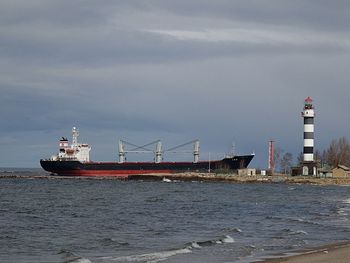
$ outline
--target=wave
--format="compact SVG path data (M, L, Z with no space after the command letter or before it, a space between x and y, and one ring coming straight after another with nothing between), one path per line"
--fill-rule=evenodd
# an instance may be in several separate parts
M181 181L178 180L171 179L164 177L163 177L162 182L171 183L177 183Z
M155 263L166 260L170 257L182 254L192 253L193 249L197 250L207 246L211 246L219 244L226 244L235 242L232 237L228 235L221 236L223 237L210 240L202 241L193 241L190 243L186 244L183 248L158 252L135 255L116 257L111 256L109 257L101 257L100 260L111 260L117 262L140 262Z
M62 254L64 258L64 263L93 263L87 258L85 258L79 255L69 251L62 250L57 254Z
M73 260L67 261L65 262L70 263L92 263L89 259L85 258L80 258L76 259L72 261Z
M222 239L221 238L222 243L234 243L235 241L231 236L227 235Z
M198 249L202 247L195 241L193 241L190 246L192 248Z
M350 211L350 198L346 198L348 199L341 200L339 204L332 209L332 213L333 212L338 215L343 216L348 216Z
M302 230L297 230L287 229L283 229L282 232L287 233L289 235L308 235L308 233L306 231Z
M228 235L227 235L222 236L222 237L210 240L202 241L195 241L191 243L191 247L194 248L198 248L199 245L199 248L203 246L210 246L218 244L233 243L235 242L233 238L232 237ZM192 246L192 244L195 244L195 246Z
M286 222L296 222L309 225L323 226L324 225L318 222L313 221L301 218L296 218L290 217L286 218L275 216L267 216L264 218L268 219L277 220L282 220Z
M230 232L239 233L243 232L240 228L234 227L236 228L227 228L223 230L226 232Z
M301 230L299 230L292 232L293 235L297 235L301 234L302 235L307 235L309 234L305 231Z
M131 245L127 242L118 240L119 239L111 238L105 238L101 239L101 242L105 245L113 245L124 246L128 246Z
M104 257L100 259L107 259L112 260L118 262L118 261L125 262L142 262L155 263L166 260L170 257L181 254L192 253L191 249L187 248L172 250L167 251L150 253L137 255L124 256L120 257Z
M348 214L348 212L347 212L349 209L342 207L340 207L336 209L335 213L338 215L343 216L347 216Z
M165 177L161 180L164 182L167 182L168 183L173 181Z

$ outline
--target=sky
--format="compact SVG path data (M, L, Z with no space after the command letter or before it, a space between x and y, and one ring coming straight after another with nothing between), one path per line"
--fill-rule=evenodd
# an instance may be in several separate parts
M304 99L308 96L313 97L316 114L315 125L315 148L322 151L332 140L344 136L349 139L350 77L350 0L304 0L150 0L146 1L90 0L0 0L0 167L40 167L39 160L57 153L59 139L63 136L70 138L73 125L80 129L80 141L92 145L91 158L97 161L117 161L117 140L122 139L138 145L161 139L165 149L198 138L201 143L201 159L220 158L234 147L236 154L256 154L251 167L266 168L268 156L268 141L273 139L282 151L292 153L295 160L303 146L303 122L301 115ZM131 155L127 160L154 159L151 155ZM184 157L164 155L165 160Z

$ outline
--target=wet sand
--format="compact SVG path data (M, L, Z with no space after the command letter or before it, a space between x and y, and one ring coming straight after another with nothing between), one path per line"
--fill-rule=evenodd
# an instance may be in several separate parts
M317 248L313 250L307 251L297 255L286 257L278 257L261 261L256 261L258 262L273 263L277 263L281 262L286 263L340 263L350 263L350 243L342 243L340 244L334 244Z

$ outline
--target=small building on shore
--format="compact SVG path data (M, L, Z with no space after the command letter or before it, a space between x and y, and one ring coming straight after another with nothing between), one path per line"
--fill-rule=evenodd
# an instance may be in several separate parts
M328 165L323 165L322 167L318 168L318 176L316 177L323 178L332 178L333 176L332 169L333 168Z
M244 169L239 169L238 171L238 175L241 176L255 176L256 174L256 169L248 168Z
M302 175L302 167L300 166L295 166L297 167L292 167L291 170L291 175L293 176L297 176Z
M350 177L350 171L349 167L348 167L344 165L339 165L332 170L333 178L345 178Z

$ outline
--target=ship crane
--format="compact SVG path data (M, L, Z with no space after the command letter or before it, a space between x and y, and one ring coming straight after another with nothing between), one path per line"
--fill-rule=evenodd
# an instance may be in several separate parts
M194 159L193 163L197 163L199 162L199 158L200 142L198 139L185 143L171 148L170 148L164 151L164 152L173 153L193 153ZM189 144L193 144L193 149L192 151L188 150L176 151L175 150L183 147L189 145Z
M160 140L157 140L146 144L141 146L122 140L119 140L119 163L124 163L126 160L126 153L151 153L155 154L155 161L156 163L160 163L162 159L162 144ZM154 144L156 144L156 151L155 151L145 147L147 147ZM126 147L127 146L127 144L129 146L135 147L127 151Z
M163 151L162 146L162 142L159 140L154 141L141 146L122 140L119 140L118 146L119 150L119 163L124 163L126 160L126 153L153 153L155 156L155 163L159 163L162 161L163 157L163 153L167 152L168 153L193 153L194 157L194 163L198 163L199 161L199 151L200 147L199 144L199 140L193 140L189 142L173 147ZM192 151L188 150L181 150L183 151L176 150L178 149L185 146L189 145L190 144L194 144L193 149ZM156 149L154 150L147 148L148 146L156 144ZM131 146L135 148L130 149L126 149L126 146Z

